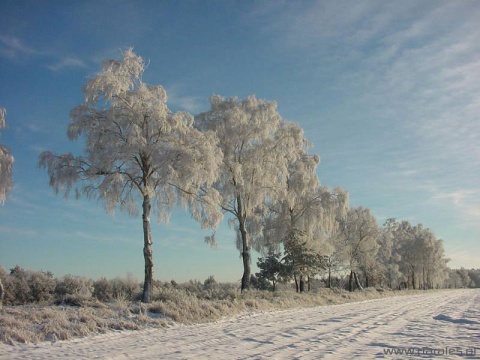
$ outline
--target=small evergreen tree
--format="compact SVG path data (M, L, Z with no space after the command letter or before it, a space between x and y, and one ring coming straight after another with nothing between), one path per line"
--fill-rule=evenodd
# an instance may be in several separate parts
M272 288L270 282L263 277L258 277L257 275L253 274L251 274L250 281L251 286L256 289L261 290L271 290Z
M307 240L302 232L294 229L287 238L285 242L285 255L283 259L285 268L290 270L294 278L297 292L305 292L305 281L314 277L322 270L327 269L327 257L321 254L313 248L309 246L310 242Z
M291 268L287 265L283 263L280 258L280 254L271 253L264 258L259 258L257 262L260 272L255 275L260 283L266 282L272 285L269 287L275 292L277 282L285 282L289 280L292 275Z

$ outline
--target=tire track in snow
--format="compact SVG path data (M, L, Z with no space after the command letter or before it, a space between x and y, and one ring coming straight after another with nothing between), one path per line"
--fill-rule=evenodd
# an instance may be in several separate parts
M88 338L35 345L0 346L0 359L64 359L68 358L87 359L288 359L396 358L384 355L384 350L400 347L426 347L437 348L458 346L463 349L476 346L477 357L462 357L470 359L480 359L480 304L480 289L437 292L411 296L401 296L346 304L270 312L245 316L216 323L129 332L111 333ZM419 354L410 358L433 358Z

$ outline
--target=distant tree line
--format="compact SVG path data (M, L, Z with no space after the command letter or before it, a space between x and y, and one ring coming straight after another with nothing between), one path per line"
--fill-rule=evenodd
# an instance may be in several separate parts
M359 207L349 209L345 217L338 219L337 229L330 237L311 239L318 242L317 251L313 251L314 245L287 239L288 243L284 246L283 253L272 251L259 259L257 265L260 270L256 275L255 283L261 287L274 290L276 283L305 278L309 284L315 276L325 278L325 286L332 287L332 276L347 276L346 286L349 291L370 286L395 289L423 289L473 287L478 287L478 273L475 277L475 270L451 270L447 266L442 240L436 238L433 232L420 224L413 226L407 221L398 222L394 219L387 220L382 227L378 227L375 219L368 209ZM301 284L295 288L300 292L308 290L310 286L306 286Z

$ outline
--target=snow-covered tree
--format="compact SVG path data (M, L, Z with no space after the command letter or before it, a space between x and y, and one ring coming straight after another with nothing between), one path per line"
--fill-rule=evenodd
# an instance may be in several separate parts
M249 288L251 268L251 247L259 251L261 247L263 219L267 209L267 203L272 202L287 190L285 179L288 174L288 166L295 161L300 149L306 145L302 129L298 125L282 120L276 109L277 103L259 100L254 95L242 100L215 95L210 98L211 109L207 112L200 114L195 118L196 124L202 131L211 130L215 132L219 140L219 148L223 156L223 160L220 178L213 186L223 197L219 205L224 212L234 215L230 223L234 224L237 231L237 247L241 253L244 269L242 280L242 290Z
M427 236L428 229L425 229L421 223L413 227L408 221L402 221L399 226L396 232L396 240L399 241L399 247L398 251L401 257L400 265L403 272L407 279L407 286L415 289L419 288L420 277L422 273L423 264L426 250L424 237Z
M337 235L339 239L338 243L342 245L341 249L345 263L350 271L349 286L349 291L353 291L353 280L355 280L357 287L361 287L358 278L358 272L364 267L369 267L376 257L378 249L377 238L379 229L375 218L371 213L369 209L361 207L353 207L349 209L345 218L339 220L339 229Z
M471 279L468 274L468 272L465 268L461 267L461 268L456 270L457 274L459 275L460 283L460 287L465 288L471 283Z
M445 285L448 288L454 288L452 289L460 288L463 286L462 281L462 279L458 271L459 270L449 269L447 270L448 276Z
M297 158L288 168L288 174L286 178L286 191L270 206L264 231L265 242L268 247L277 247L284 242L285 236L295 230L302 232L313 246L316 240L327 237L333 233L338 226L337 219L344 217L348 209L348 193L339 187L336 187L332 190L325 186L321 186L316 172L319 161L318 155L308 155L302 151Z
M471 268L473 269L468 270L468 275L471 280L469 284L469 287L472 288L480 288L480 269L475 269Z
M429 229L420 224L413 226L406 220L398 222L393 219L389 219L384 225L383 232L384 240L388 237L391 244L386 241L381 242L381 249L379 253L384 253L389 247L391 252L390 261L386 257L380 260L390 271L394 270L391 277L391 280L396 277L395 283L400 287L418 289L422 288L425 289L443 286L448 276L447 269L447 265L448 259L446 259L442 240L436 238L434 233Z
M7 197L13 186L12 175L12 171L14 159L9 149L4 146L0 144L0 204L4 204ZM0 129L5 128L6 126L5 115L6 117L6 111L4 108L0 108Z
M377 255L377 259L380 273L379 279L380 285L390 288L399 288L403 275L400 269L399 263L402 257L398 253L397 248L395 245L394 232L398 223L392 218L389 219L387 219L380 231L378 238L379 249Z
M325 241L326 235L331 234L336 225L336 219L344 216L348 207L348 193L337 187L332 191L327 187L322 187L316 173L320 158L316 155L309 155L302 149L296 161L289 165L286 181L287 189L283 196L278 197L277 202L272 203L265 221L264 235L266 247L278 250L282 244L288 258L294 262L294 276L296 284L300 283L299 289L305 289L304 280L313 276L326 265L325 256L328 252L328 246Z
M300 232L311 244L314 233L317 229L322 215L321 210L321 200L319 188L319 180L316 173L317 166L320 160L317 155L308 155L302 148L295 162L288 165L288 171L285 180L286 191L278 197L276 201L270 204L268 213L266 214L264 230L264 238L265 246L269 249L274 249L278 251L281 245L285 243L287 237L295 236Z
M186 112L173 113L168 109L166 92L162 86L152 86L143 82L142 78L146 65L142 58L129 49L124 52L122 60L104 60L101 72L89 80L83 88L84 102L70 111L71 122L68 128L69 140L85 139L85 156L76 156L71 153L60 155L47 151L40 155L39 167L47 169L51 185L56 193L63 192L67 197L73 188L77 197L82 194L89 198L96 198L103 201L108 212L112 212L118 207L132 215L139 215L141 202L144 239L145 278L142 301L150 302L153 274L153 257L150 218L151 210L158 215L159 221L167 222L173 207L180 205L190 210L191 215L205 227L218 225L222 215L215 206L209 204L218 202L218 192L208 187L217 179L218 171L223 155L217 151L217 140L212 132L200 132L193 127L193 116ZM209 197L211 202L201 200Z
M448 275L447 272L447 260L445 256L442 240L436 238L434 233L429 229L423 229L421 236L418 240L419 244L419 248L418 249L421 254L421 267L419 270L419 288L428 289L437 288L443 285Z

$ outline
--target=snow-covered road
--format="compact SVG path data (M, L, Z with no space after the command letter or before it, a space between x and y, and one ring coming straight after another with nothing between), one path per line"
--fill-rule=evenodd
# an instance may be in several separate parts
M412 296L403 296L346 304L303 309L280 311L244 316L215 323L131 332L112 333L71 341L14 346L0 345L0 359L111 359L312 359L364 359L383 358L394 359L417 358L446 359L458 358L469 359L480 359L480 290L456 290L436 292ZM388 355L404 350L411 354Z

